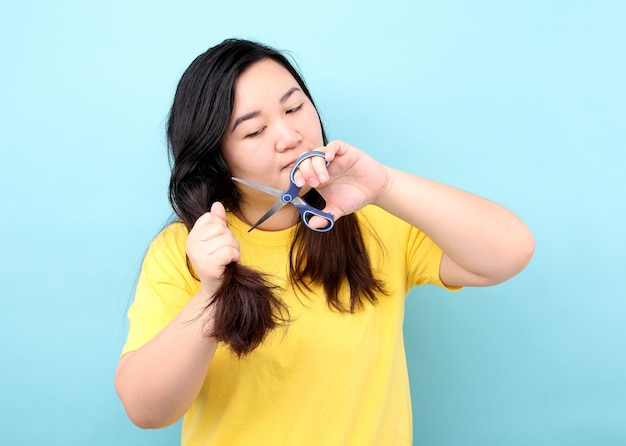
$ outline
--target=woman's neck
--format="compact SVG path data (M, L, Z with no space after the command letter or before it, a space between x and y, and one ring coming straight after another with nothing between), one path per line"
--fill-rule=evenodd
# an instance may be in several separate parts
M264 231L278 231L287 229L297 224L300 217L299 213L296 208L290 205L286 205L275 213L257 228ZM233 213L245 223L252 226L266 213L269 207L259 207L242 200L238 210Z

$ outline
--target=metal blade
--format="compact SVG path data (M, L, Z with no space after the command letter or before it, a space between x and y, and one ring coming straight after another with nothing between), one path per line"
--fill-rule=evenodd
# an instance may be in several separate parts
M235 181L253 188L278 198L282 197L284 191L257 183L239 178L235 177L230 177Z
M274 204L248 231L249 232L256 228L257 227L269 218L276 212L286 205L287 203L279 199Z

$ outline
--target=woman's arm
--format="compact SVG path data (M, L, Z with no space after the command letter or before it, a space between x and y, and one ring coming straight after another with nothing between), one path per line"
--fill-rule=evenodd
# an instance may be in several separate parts
M186 251L200 279L200 290L170 322L163 330L138 350L126 354L120 359L115 378L116 389L130 419L140 427L155 428L167 426L177 421L190 407L200 391L208 369L217 347L217 341L206 334L213 332L212 315L205 311L212 297L220 286L226 265L239 261L239 245L227 226L225 211L221 204L217 203L212 206L211 211L198 218L187 239Z
M440 269L440 279L448 286L487 286L503 282L520 272L529 262L534 250L534 239L526 225L509 210L491 201L459 189L393 169L387 168L387 182L373 203L404 220L426 233L444 252Z
M423 231L444 251L440 272L440 279L448 286L485 286L500 283L515 275L524 268L532 256L534 249L534 239L526 225L509 210L491 201L453 187L384 166L366 154L341 141L333 141L323 148L330 164L327 168L322 157L312 157L308 163L302 163L295 180L318 188L328 203L324 211L332 213L338 218L370 204L379 206Z
M197 317L203 312L206 305L206 297L199 292L159 334L138 350L125 354L119 362L115 377L115 384L117 392L131 421L138 426L144 428L160 428L174 423L184 415L199 393L217 346L217 342L205 335L204 318Z

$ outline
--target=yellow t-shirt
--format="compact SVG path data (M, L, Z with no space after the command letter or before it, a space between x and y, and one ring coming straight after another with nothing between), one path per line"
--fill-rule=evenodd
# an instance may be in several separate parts
M439 278L439 269L442 251L423 233L377 207L370 206L358 211L373 271L384 282L388 295L381 295L376 305L367 304L354 314L339 313L330 309L321 290L296 295L287 281L288 252L293 234L291 229L274 232L256 230L248 233L248 226L232 215L228 216L229 225L241 246L241 263L269 274L282 289L281 298L287 303L292 321L287 328L280 328L270 333L264 342L249 355L239 359L226 347L220 344L210 366L201 392L183 420L182 446L214 445L268 445L323 446L410 445L412 441L411 405L402 329L405 296L413 285L431 284L443 286ZM138 349L160 331L198 290L199 284L188 272L185 257L186 228L180 223L174 223L162 231L152 243L144 261L134 302L129 311L129 335L123 353Z

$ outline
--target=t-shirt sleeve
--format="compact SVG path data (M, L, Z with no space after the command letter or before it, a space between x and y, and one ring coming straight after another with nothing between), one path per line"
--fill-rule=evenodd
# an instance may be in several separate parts
M418 229L403 222L407 227L407 246L406 251L408 271L407 280L407 289L413 286L429 284L445 288L452 291L460 290L460 287L453 287L445 285L441 280L440 275L440 267L443 254L443 250L424 233Z
M152 241L143 261L141 271L136 288L134 301L128 311L129 329L127 340L122 351L122 355L140 348L160 332L184 306L197 291L199 284L188 271L185 249L187 230L181 223L174 223L166 228Z
M417 228L378 207L370 206L362 210L376 229L377 234L385 248L389 261L385 262L385 267L401 268L405 275L405 291L407 292L414 286L419 286L428 284L438 286L452 291L460 289L459 287L448 287L440 280L440 268L443 252L441 248L423 232Z

